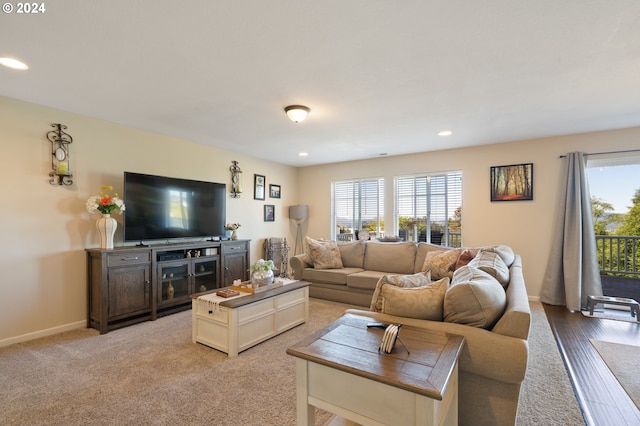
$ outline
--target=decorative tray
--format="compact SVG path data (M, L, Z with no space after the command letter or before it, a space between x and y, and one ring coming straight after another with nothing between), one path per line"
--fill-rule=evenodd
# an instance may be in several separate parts
M233 285L231 288L240 292L248 293L253 294L263 292L275 288L280 287L284 284L282 280L278 280L269 285L261 286L256 288L252 286L251 281L244 281L237 285Z

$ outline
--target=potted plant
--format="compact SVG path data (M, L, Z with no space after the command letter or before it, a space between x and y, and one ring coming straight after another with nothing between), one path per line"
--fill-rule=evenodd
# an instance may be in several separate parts
M251 277L251 281L254 288L257 287L269 285L273 283L274 277L274 272L273 272L276 268L274 262L270 260L259 259L258 261L251 265L250 270L252 274Z

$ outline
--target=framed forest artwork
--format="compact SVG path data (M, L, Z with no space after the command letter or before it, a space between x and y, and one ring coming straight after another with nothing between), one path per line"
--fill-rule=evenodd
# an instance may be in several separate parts
M494 166L490 168L491 191L491 201L514 201L533 200L533 163L502 166Z

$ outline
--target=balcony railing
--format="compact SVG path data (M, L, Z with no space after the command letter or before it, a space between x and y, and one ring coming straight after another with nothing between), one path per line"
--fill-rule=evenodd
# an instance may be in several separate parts
M625 276L629 277L640 278L640 236L606 236L596 235L596 240L598 251L599 268L602 274L609 275Z

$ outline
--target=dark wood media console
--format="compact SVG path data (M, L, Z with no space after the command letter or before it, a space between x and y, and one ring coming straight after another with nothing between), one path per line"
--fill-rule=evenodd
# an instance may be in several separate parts
M87 326L97 329L102 334L112 330L177 312L190 309L192 296L232 285L234 279L248 280L250 240L195 242L147 246L120 247L112 250L100 249L87 249L87 275L88 289Z

